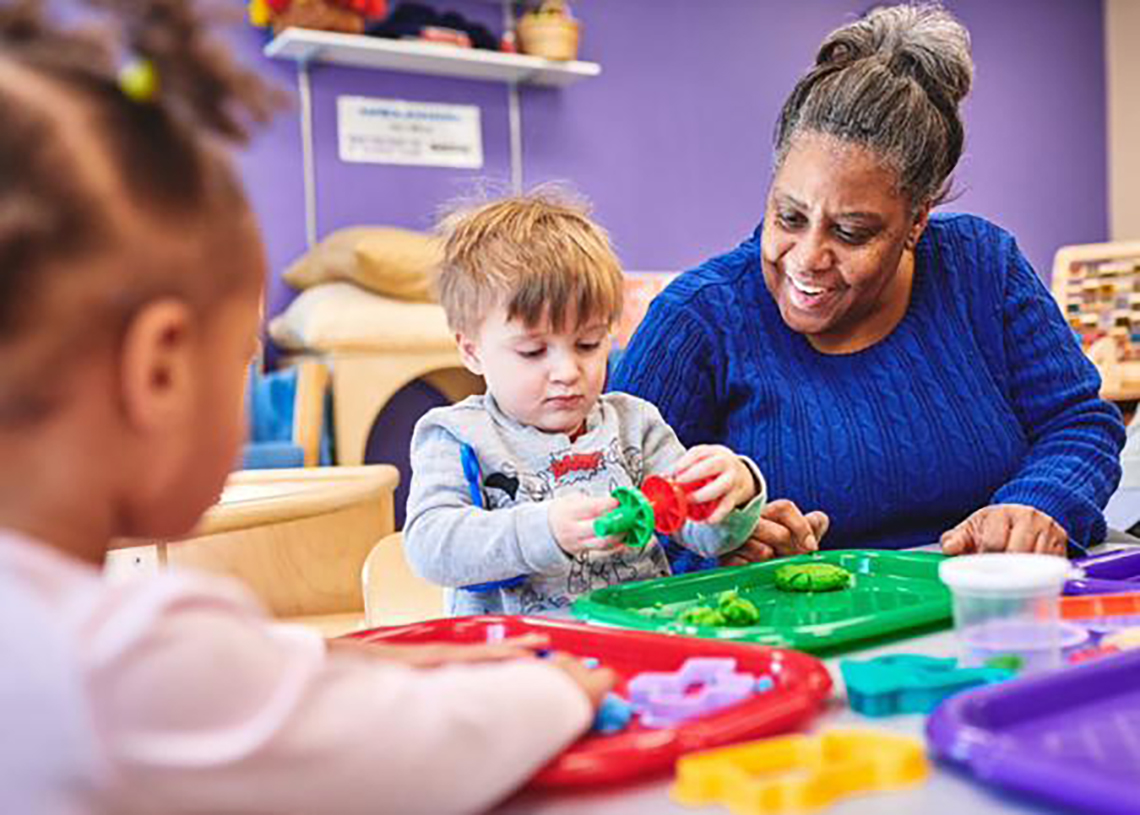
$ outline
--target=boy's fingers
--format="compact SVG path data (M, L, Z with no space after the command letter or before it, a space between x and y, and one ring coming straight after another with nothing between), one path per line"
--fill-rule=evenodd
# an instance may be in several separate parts
M729 495L735 482L735 477L730 469L717 473L715 478L690 494L690 499L698 503L713 502ZM721 519L714 521L710 516L709 523L715 523Z
M584 496L574 509L573 518L592 520L603 515L619 506L618 501L611 496Z
M720 456L720 452L717 448L709 446L699 446L691 449L673 468L673 477L680 483L686 483L715 474L717 467L716 461Z

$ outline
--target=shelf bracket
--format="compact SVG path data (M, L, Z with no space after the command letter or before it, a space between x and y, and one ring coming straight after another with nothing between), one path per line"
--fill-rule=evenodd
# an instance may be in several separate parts
M317 244L317 220L316 175L313 130L313 109L310 72L310 61L320 49L313 50L297 61L297 76L300 107L300 119L304 197L306 246L311 249Z

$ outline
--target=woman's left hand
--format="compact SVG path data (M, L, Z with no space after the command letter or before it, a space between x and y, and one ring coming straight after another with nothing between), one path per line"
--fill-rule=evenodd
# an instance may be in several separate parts
M767 561L774 558L806 554L817 551L829 528L830 518L821 511L802 513L794 502L781 498L766 506L757 525L749 539L739 548L723 556L720 560L721 566L735 566Z
M1052 517L1033 507L1016 504L998 504L979 509L962 522L941 536L942 551L948 555L991 552L1022 552L1065 555L1068 541L1067 532Z

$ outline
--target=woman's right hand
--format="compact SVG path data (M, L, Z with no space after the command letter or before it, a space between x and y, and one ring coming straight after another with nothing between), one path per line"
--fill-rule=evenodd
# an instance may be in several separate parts
M723 566L743 565L754 562L762 562L775 558L816 552L829 527L830 521L827 515L821 511L814 511L804 514L791 500L779 499L768 504L750 538L738 549L724 556L720 561Z

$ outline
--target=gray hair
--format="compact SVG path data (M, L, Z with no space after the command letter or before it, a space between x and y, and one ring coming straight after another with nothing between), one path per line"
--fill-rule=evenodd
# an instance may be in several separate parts
M944 201L949 193L951 175L963 151L965 133L958 106L970 90L973 74L969 35L964 26L938 4L880 6L862 18L831 33L820 47L814 67L800 80L784 104L775 133L775 162L778 169L797 135L814 132L868 148L897 173L899 188L915 208Z

